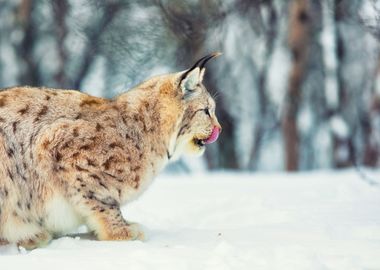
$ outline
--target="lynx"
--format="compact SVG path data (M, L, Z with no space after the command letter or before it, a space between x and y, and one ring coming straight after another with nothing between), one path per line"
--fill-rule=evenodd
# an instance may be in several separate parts
M22 87L7 88L0 92L0 242L15 243L28 249L44 246L52 239L66 234L81 225L86 225L95 235L98 240L126 240L143 239L144 235L139 225L125 220L121 213L120 207L138 197L149 185L154 177L168 162L176 159L184 153L201 155L204 151L206 145L216 141L221 129L215 114L215 102L202 83L206 62L220 54L214 53L202 58L191 68L181 72L154 77L113 99L95 97L73 90L60 90L44 88Z

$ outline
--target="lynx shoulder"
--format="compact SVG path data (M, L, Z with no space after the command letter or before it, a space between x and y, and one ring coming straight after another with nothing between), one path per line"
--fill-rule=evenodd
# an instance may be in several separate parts
M221 129L215 115L215 102L202 84L205 63L218 54L212 54L201 59L191 68L186 71L154 77L121 95L110 100L87 95L77 91L42 88L20 87L8 88L0 92L0 242L12 242L30 249L47 244L52 238L65 234L83 224L93 231L99 240L125 240L142 239L144 235L137 224L126 221L121 214L120 206L134 199L148 187L154 177L169 161L178 158L182 153L203 154L205 145L215 141Z

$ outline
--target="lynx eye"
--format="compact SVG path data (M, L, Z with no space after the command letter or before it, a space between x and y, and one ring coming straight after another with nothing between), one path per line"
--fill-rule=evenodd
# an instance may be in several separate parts
M205 108L204 111L206 115L211 116L210 113L209 109L207 108Z

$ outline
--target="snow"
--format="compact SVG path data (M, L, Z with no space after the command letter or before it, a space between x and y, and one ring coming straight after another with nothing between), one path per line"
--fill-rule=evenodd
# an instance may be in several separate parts
M380 269L380 194L380 185L370 185L361 179L355 171L332 172L322 171L296 174L273 173L269 174L248 174L224 173L204 174L187 176L163 175L158 178L144 196L123 209L124 215L133 221L141 222L146 228L148 236L147 241L119 242L102 242L92 240L85 236L75 237L64 237L53 241L49 246L31 251L19 250L11 245L0 247L0 259L1 269L157 269L278 269L285 270L310 269L314 270L337 269L347 270L354 269ZM375 179L380 179L380 172L365 172Z

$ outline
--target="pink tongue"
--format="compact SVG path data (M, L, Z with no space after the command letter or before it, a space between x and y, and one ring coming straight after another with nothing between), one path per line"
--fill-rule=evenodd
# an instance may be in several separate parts
M211 134L209 138L208 138L203 142L206 144L210 144L216 141L218 138L220 131L220 129L219 128L215 126L213 129Z

